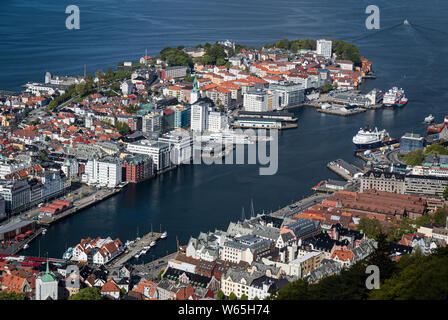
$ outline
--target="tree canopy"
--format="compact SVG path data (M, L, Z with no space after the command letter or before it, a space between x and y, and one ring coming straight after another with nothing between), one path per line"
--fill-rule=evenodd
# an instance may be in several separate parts
M84 288L79 291L78 293L73 295L69 297L69 300L101 300L101 295L99 289L94 287L87 287L89 288Z
M276 299L281 300L354 300L403 299L424 300L428 299L444 300L448 299L448 274L445 269L448 262L448 247L437 249L433 255L411 255L403 256L397 263L388 258L389 246L383 234L378 242L378 247L372 255L365 261L361 261L344 270L338 275L326 277L314 284L310 284L304 279L297 280L278 291ZM368 276L365 269L369 265L377 265L380 270L380 289L366 289L365 282Z

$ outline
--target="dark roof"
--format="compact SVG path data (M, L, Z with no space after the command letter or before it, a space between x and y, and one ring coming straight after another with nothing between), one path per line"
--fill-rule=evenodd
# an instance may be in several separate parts
M194 282L194 283L207 285L211 281L211 277L208 277L196 274L181 270L168 267L164 274L164 278L168 278L168 276L175 277L173 278L178 279L180 275L184 273L186 274L190 281L190 283Z
M369 177L373 174L374 177L377 178L381 178L381 177L383 174L385 179L390 179L393 177L397 180L404 180L405 176L404 174L394 172L375 170L369 170L362 176L365 177Z
M260 218L263 220L267 223L273 223L273 226L277 228L280 228L283 222L283 219L275 217L268 215L264 215Z
M331 237L325 232L324 232L317 235L302 240L302 246L311 245L313 245L314 249L330 252L334 245L338 245L342 246L347 245L349 244L348 240L345 239L341 241L331 239Z

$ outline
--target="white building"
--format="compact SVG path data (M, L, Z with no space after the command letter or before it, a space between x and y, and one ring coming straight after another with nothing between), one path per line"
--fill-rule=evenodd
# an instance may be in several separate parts
M323 56L327 59L330 59L332 56L332 41L330 40L319 39L321 40L317 40L317 44L316 51L318 55L322 55Z
M156 170L159 171L169 168L171 164L170 157L170 144L165 142L154 141L148 140L143 140L133 143L127 143L127 151L134 153L141 154L145 154L151 156Z
M244 111L264 112L269 111L273 111L278 109L279 105L278 93L274 91L263 90L259 89L260 90L255 90L249 91L243 95L243 101Z
M122 172L121 163L120 159L108 156L102 159L92 159L88 161L85 167L85 173L83 176L83 181L90 185L94 184L106 187L113 188L122 182Z
M220 112L214 111L213 111L208 114L208 128L207 128L209 132L221 132L227 129L228 129L228 117L224 114Z
M42 275L38 276L35 282L35 300L47 300L49 299L54 300L58 300L58 281L50 274L49 269L48 260L47 265L46 272Z
M208 105L204 103L196 103L191 106L190 127L192 131L199 132L207 131Z
M121 84L121 88L123 95L127 96L131 94L133 89L133 85L131 81L125 81Z

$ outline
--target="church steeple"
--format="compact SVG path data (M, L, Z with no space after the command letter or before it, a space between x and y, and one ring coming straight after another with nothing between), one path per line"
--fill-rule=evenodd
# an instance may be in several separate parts
M200 96L200 92L197 79L197 76L195 76L193 84L193 88L190 93L190 104L194 104L195 102L199 100Z
M193 87L192 92L197 93L199 93L199 89L198 85L197 76L195 76L193 84Z

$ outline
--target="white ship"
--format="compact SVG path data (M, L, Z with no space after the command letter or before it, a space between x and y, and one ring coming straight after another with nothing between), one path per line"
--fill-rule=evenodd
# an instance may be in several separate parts
M405 96L403 88L393 87L386 92L383 97L383 105L387 107L400 106L402 106L407 103L408 99Z
M383 140L389 137L388 131L384 130L379 131L375 126L375 129L367 128L365 129L361 128L356 135L352 138L353 143L356 145L357 149L372 149L377 148L383 145Z
M163 239L167 237L167 233L168 232L164 231L161 236L160 238Z
M155 246L156 244L155 240L154 242L153 240L150 244L151 247Z

